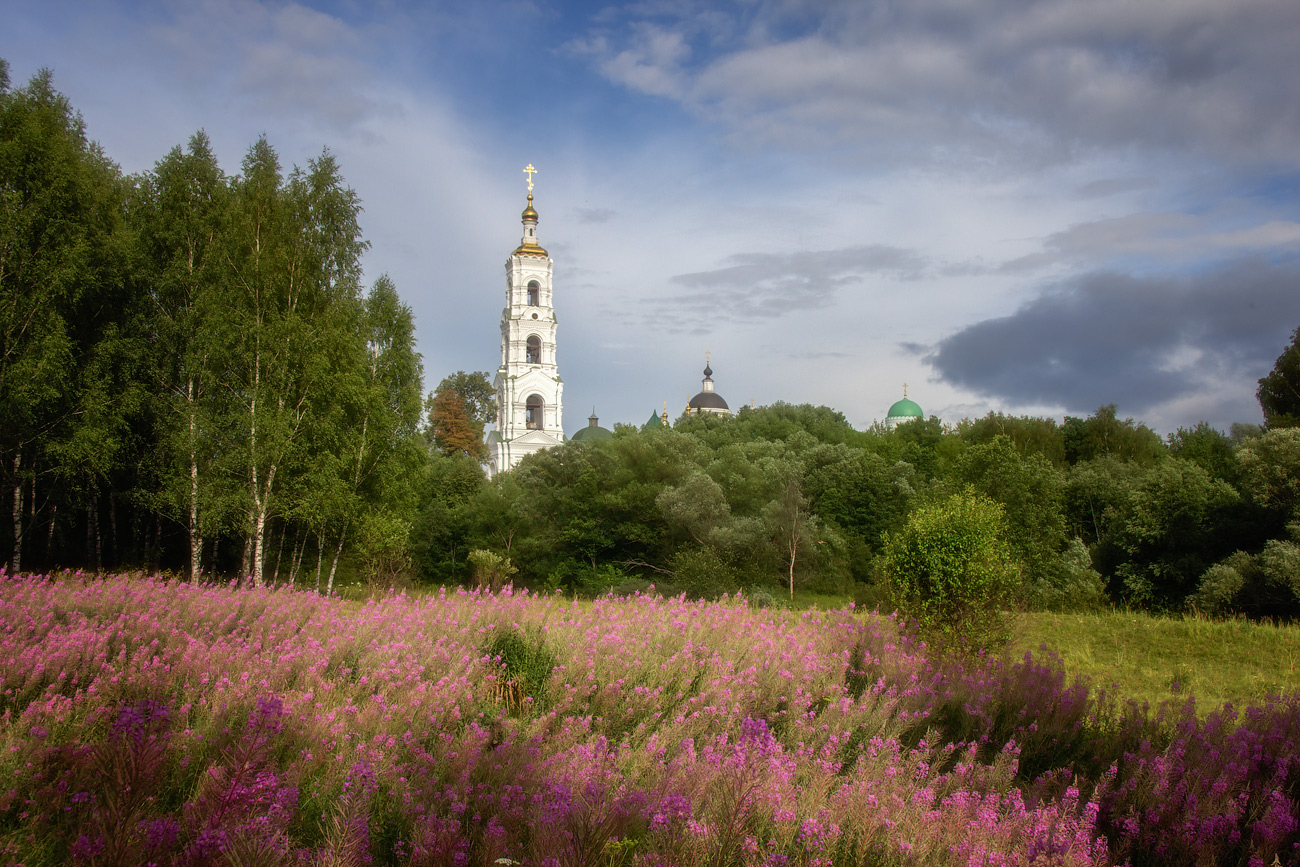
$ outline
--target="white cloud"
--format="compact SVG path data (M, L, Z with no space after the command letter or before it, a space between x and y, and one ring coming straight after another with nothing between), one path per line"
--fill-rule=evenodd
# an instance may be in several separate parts
M903 5L845 4L816 17L798 4L763 2L733 6L733 18L748 22L747 30L686 67L678 53L645 51L644 22L632 20L621 33L605 30L603 73L630 88L676 97L708 118L720 119L736 131L803 148L849 141L869 152L900 158L965 156L1002 162L1070 158L1080 149L1149 146L1177 153L1213 154L1248 163L1299 164L1300 113L1290 84L1300 76L1300 5L1275 1L1127 3L1120 0L950 3L943 0L914 0ZM658 41L679 45L702 27L698 15L686 14L668 23L661 15L654 25ZM635 76L609 58L624 58L631 52L637 59ZM680 36L676 43L664 34L671 26Z

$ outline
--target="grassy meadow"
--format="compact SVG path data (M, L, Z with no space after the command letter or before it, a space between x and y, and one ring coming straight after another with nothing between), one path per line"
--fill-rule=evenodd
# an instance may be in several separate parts
M1166 700L1178 701L1193 695L1202 714L1229 702L1238 707L1261 704L1268 696L1300 692L1300 626L1250 622L1243 619L1215 621L1199 617L1158 617L1142 613L1119 611L1088 614L1031 613L1019 617L1010 650L1018 654L1045 648L1060 655L1066 674L1086 677L1094 687L1112 689L1120 696L1155 705Z
M1300 698L1267 699L1235 712L1175 705L1158 712L1095 693L1073 679L1068 647L1063 665L1046 653L935 661L889 617L852 609L756 609L735 596L710 603L654 596L576 600L552 593L447 591L349 601L286 589L196 584L143 576L0 576L0 862L16 864L299 865L789 865L930 865L1295 864L1300 862ZM1069 621L1041 622L1060 639ZM1271 633L1240 627L1248 642Z
M1066 675L1085 677L1094 689L1106 689L1121 697L1156 706L1165 701L1180 703L1192 695L1202 716L1228 702L1239 708L1260 704L1270 696L1300 692L1300 625L1250 621L1244 618L1217 620L1195 615L1158 616L1140 612L1118 610L1079 614L1032 612L1017 616L1007 654L1018 659L1027 651L1039 655L1045 650L1059 656ZM798 592L792 607L831 610L849 605L848 597Z

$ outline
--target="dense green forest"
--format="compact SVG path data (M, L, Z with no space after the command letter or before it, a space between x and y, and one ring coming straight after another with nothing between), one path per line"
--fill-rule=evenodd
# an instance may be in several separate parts
M885 540L922 507L964 490L999 503L1025 606L1076 610L1113 605L1293 618L1300 609L1300 332L1257 391L1266 425L1235 425L1228 434L1203 424L1163 437L1105 405L1086 418L1047 419L993 415L948 426L937 418L859 432L832 408L780 404L741 411L735 418L682 417L670 429L617 426L613 440L552 448L489 480L479 464L491 393L483 375L456 371L425 396L410 313L387 278L362 286L360 206L330 153L286 171L267 140L253 143L235 175L221 169L201 131L139 176L125 176L93 142L47 72L13 88L0 64L0 478L13 531L0 533L0 557L11 572L57 568L172 570L183 575L242 576L330 591L338 581L522 583L584 593L649 588L701 597L742 590L761 600L803 590L854 595L865 604L886 604L879 564Z
M364 250L357 199L328 153L286 173L267 140L254 143L233 177L220 168L203 133L167 153L148 174L127 178L87 137L81 120L44 71L19 90L4 85L0 108L0 457L12 521L4 556L11 571L58 566L169 568L191 574L235 574L330 584L343 554L375 561L393 558L394 537L404 538L415 492L407 482L425 459L418 435L422 388L409 311L383 276L363 292L358 258Z

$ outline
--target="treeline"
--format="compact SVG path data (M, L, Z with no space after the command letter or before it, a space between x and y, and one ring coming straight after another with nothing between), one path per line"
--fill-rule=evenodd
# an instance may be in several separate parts
M406 481L417 475L425 454L418 431L423 386L410 313L386 277L362 290L360 204L328 152L286 172L264 138L250 147L237 174L225 174L201 131L140 176L125 177L87 136L81 119L43 71L22 88L10 88L6 66L0 60L0 479L12 519L11 532L0 533L0 556L11 572L59 566L169 568L188 574L239 574L329 586L344 555L365 559L373 572L403 561L416 490Z
M125 176L88 138L80 118L44 72L14 89L0 60L0 490L12 522L0 535L0 560L11 573L59 567L169 569L184 575L239 576L330 591L336 581L517 583L582 592L630 591L647 587L705 597L741 590L772 597L798 588L854 595L866 604L887 604L879 562L885 539L921 507L968 489L1001 505L1024 605L1076 609L1108 605L1294 618L1300 609L1300 333L1257 392L1268 426L1238 425L1227 435L1203 424L1163 438L1107 406L1087 418L1047 419L993 415L947 427L936 418L858 432L831 408L782 405L742 410L735 418L683 417L671 428L616 427L613 440L548 449L489 481L481 468L483 423L493 416L486 375L457 372L438 384L421 426L422 384L410 313L387 278L361 286L361 205L329 153L285 172L267 140L251 145L237 174L223 172L202 132L139 176Z
M743 589L762 598L788 593L791 587L856 596L867 605L887 602L879 562L886 533L896 532L916 508L969 489L1000 504L1021 580L1021 603L1030 607L1082 610L1110 605L1290 618L1300 612L1300 428L1236 425L1230 436L1201 423L1166 439L1106 406L1087 418L1047 419L993 415L947 427L936 418L858 432L830 408L778 404L725 417L683 416L672 429L617 427L612 440L560 446L529 457L515 470L487 481L473 458L434 455L411 541L420 574L430 581L482 581L493 568L504 568L516 582L583 592L629 592L647 587L705 597ZM472 563L476 549L496 556Z

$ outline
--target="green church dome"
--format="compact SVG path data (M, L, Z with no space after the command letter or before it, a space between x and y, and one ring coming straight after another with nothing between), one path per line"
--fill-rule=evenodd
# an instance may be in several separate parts
M917 403L905 397L891 405L887 414L889 418L924 418L924 414L920 406Z
M603 427L599 426L597 417L593 408L593 413L589 418L589 425L575 432L570 439L574 442L592 442L612 439L613 433L609 430Z

